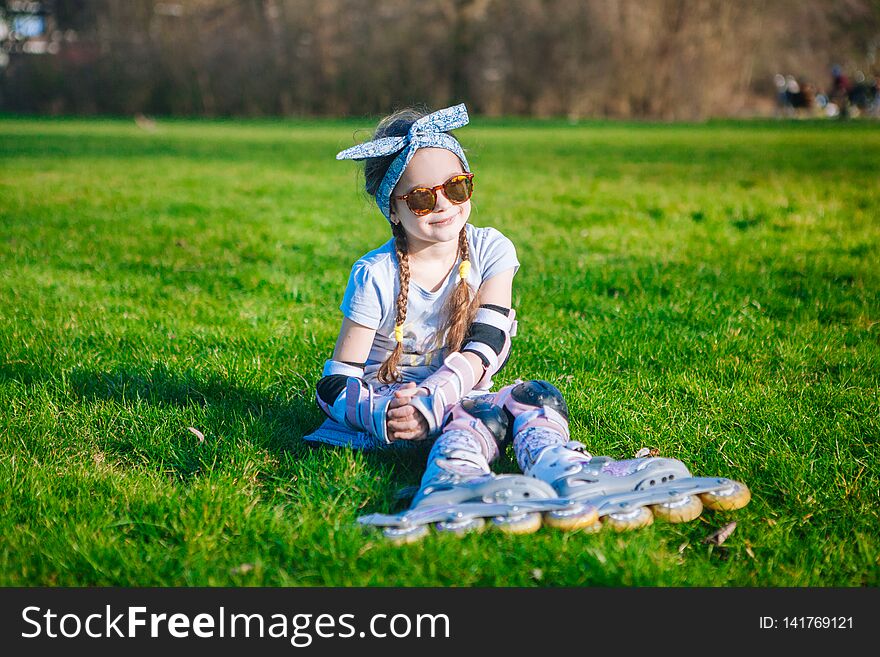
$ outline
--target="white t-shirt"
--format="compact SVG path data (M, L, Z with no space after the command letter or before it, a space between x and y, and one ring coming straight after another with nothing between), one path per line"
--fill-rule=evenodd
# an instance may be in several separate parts
M378 369L395 347L394 330L399 282L398 264L393 238L380 247L367 253L354 263L340 309L346 317L357 323L377 330L365 369L365 380L382 388L377 381ZM403 349L399 369L403 382L414 381L418 383L441 366L446 353L443 343L443 336L438 334L442 322L441 311L459 279L457 262L437 292L430 292L411 280L409 285L406 321L403 327ZM513 243L495 228L465 225L471 265L468 281L475 290L479 289L483 281L511 268L518 271L519 263Z

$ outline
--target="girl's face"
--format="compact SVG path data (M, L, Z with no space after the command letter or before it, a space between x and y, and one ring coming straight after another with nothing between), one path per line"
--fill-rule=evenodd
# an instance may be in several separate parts
M460 204L455 204L449 201L442 190L437 190L437 202L432 213L420 216L413 214L404 200L391 198L391 220L402 225L410 240L433 243L442 242L457 241L461 230L468 220L471 208L470 200ZM443 148L423 148L416 151L392 193L393 196L404 195L416 187L434 187L442 184L455 175L464 172L459 158L452 152Z

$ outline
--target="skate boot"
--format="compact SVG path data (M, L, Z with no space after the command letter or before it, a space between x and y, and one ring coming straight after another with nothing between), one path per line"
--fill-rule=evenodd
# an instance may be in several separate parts
M668 458L644 458L618 461L605 457L592 457L580 443L569 440L566 405L560 391L545 381L527 381L498 392L504 407L514 418L514 449L524 474L548 482L561 499L584 502L596 507L603 524L620 531L647 526L657 517L672 522L687 522L699 516L704 506L718 510L732 510L746 505L750 499L749 489L741 483L722 478L694 478L682 462Z
M651 524L655 517L674 523L691 521L699 516L704 507L715 510L733 510L744 506L750 501L750 492L745 485L729 479L693 477L684 464L675 459L655 457L615 461L607 457L591 457L580 443L573 442L562 446L551 446L544 449L528 473L550 483L560 497L572 500L587 501L596 506L603 524L620 531L639 528Z
M558 501L551 487L537 480L519 475L498 475L488 473L473 477L452 476L438 480L419 492L419 496L405 513L394 515L375 514L358 518L362 524L384 526L383 536L395 543L406 543L418 541L427 534L431 525L437 532L461 535L473 531L481 531L489 519L495 528L511 534L525 534L537 531L541 524L541 511L546 507L539 505L540 501ZM579 504L564 502L565 506L580 506Z
M495 475L490 472L489 463L498 455L498 443L507 432L507 417L499 407L480 400L467 399L453 409L442 434L432 448L425 474L409 510L397 515L372 514L357 519L363 525L384 527L384 536L395 543L415 542L425 536L432 524L437 531L459 534L482 529L490 519L492 526L506 533L522 534L535 532L542 525L542 514L558 513L589 514L595 523L596 509L579 501L559 500L551 486L537 479L520 475Z
M502 388L497 394L496 403L501 404L509 417L513 418L512 429L514 450L519 465L525 475L547 482L562 499L567 499L563 476L568 464L560 470L555 469L559 464L555 458L553 468L536 468L539 458L551 448L562 448L569 443L568 410L561 392L546 381L525 381ZM592 503L580 508L575 505L545 513L544 522L549 526L566 531L580 529L595 530L599 528L598 517ZM588 459L578 452L571 451L577 462Z

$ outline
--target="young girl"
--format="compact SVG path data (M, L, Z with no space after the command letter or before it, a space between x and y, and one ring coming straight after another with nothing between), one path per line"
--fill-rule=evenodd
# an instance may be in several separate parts
M338 153L337 159L365 159L365 186L389 223L393 238L354 262L341 307L344 316L332 359L327 361L317 388L317 401L329 419L306 439L360 448L394 446L427 439L435 439L413 507L442 499L452 490L456 499L484 499L513 486L533 488L535 496L555 495L535 478L558 479L560 455L577 463L590 457L566 446L569 442L566 404L560 392L546 381L525 381L491 392L492 378L507 362L516 324L512 301L512 281L519 267L514 244L493 227L476 228L469 223L474 177L460 143L448 132L469 123L464 104L429 114L408 109L381 121L371 142ZM517 461L529 479L518 475L494 476L489 468L503 444L512 438ZM533 531L540 526L540 516L530 516L525 522L504 527L510 531ZM555 524L571 529L596 522L594 513Z
M680 477L690 475L679 462L664 458L614 462L603 457L592 459L579 443L569 442L568 410L560 391L546 381L519 381L492 393L492 377L506 364L517 324L512 306L512 283L519 266L513 243L493 227L476 228L469 223L474 177L459 141L449 131L469 123L464 104L427 114L408 109L381 120L372 141L340 152L336 159L365 160L365 184L391 228L393 238L354 262L341 307L344 316L332 359L326 361L317 389L317 402L329 419L306 440L363 448L400 446L427 439L434 440L413 508L472 501L568 497L583 484L595 484L598 477L618 477L625 489L635 473L651 463ZM596 523L596 509L588 506L543 514L544 523L564 529L575 529ZM489 466L510 439L523 475L493 475ZM519 534L537 530L543 518L538 512L495 520L501 529ZM638 516L626 521L628 527L650 523L652 514L642 507ZM463 523L466 530L481 525L476 520ZM460 531L462 524L441 525Z

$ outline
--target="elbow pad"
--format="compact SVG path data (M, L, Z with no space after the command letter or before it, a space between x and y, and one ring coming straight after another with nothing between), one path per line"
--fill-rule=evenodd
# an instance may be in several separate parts
M515 310L491 304L483 304L479 309L464 341L463 351L470 351L477 354L486 366L486 370L480 380L476 382L474 387L488 390L492 385L491 376L501 370L508 360L511 346L511 337L516 336L517 324L515 317Z
M393 396L378 395L368 383L363 380L364 369L353 365L333 360L327 360L316 389L316 401L324 413L333 420L353 430L364 432L387 444L391 443L387 433L386 413Z

